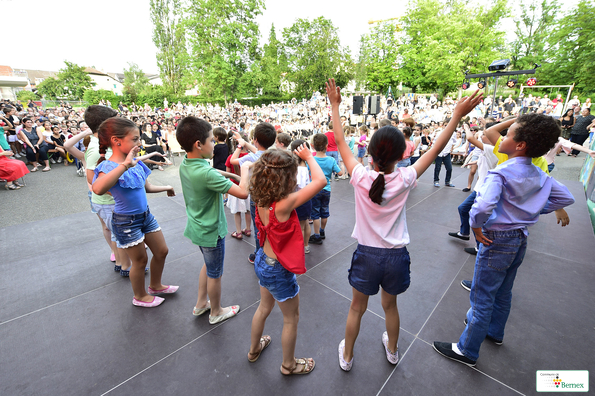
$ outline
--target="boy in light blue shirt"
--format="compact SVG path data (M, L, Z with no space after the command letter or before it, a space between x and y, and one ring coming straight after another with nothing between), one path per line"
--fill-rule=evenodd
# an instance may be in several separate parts
M540 214L546 214L573 204L575 200L566 187L532 164L532 159L543 155L556 144L561 131L555 119L546 115L531 113L519 117L510 127L498 150L502 154L507 154L509 159L494 169L489 171L470 211L470 224L480 245L476 260L470 295L471 308L467 312L465 321L466 327L457 343L434 342L434 349L443 356L473 367L479 355L479 349L485 338L500 346L503 342L504 330L511 306L513 284L517 271L523 260L527 246L528 227L536 223Z
M312 140L313 146L316 151L315 159L321 168L326 178L327 182L326 186L312 199L312 208L311 219L313 220L314 232L309 239L309 243L320 245L325 237L325 229L328 221L328 217L330 217L329 206L331 191L331 185L330 183L333 173L337 173L338 176L342 176L343 173L334 158L326 155L326 151L328 144L328 137L324 134L315 134Z

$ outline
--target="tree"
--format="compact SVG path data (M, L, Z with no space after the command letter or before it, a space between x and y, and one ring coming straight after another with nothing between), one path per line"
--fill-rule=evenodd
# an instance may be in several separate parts
M203 93L213 97L223 97L226 103L236 98L244 89L246 81L244 75L256 59L258 52L259 29L255 18L261 14L264 7L264 0L245 0L241 1L225 0L190 0L187 10L186 26L191 49L194 75Z
M62 97L64 93L63 86L56 78L52 77L48 77L41 82L38 86L38 92L43 96L49 99L55 100L58 96Z
M547 62L543 65L543 69L538 69L538 78L543 77L545 83L560 85L568 85L574 82L578 90L584 93L595 92L592 73L595 62L595 4L587 0L581 0L576 7L568 12L560 19L550 38Z
M398 33L401 29L399 25L395 23L381 22L374 25L368 34L362 36L360 46L360 52L357 69L363 76L363 86L372 91L377 92L387 92L390 85L394 87L399 84L397 68L398 68L398 52L399 46Z
M185 28L183 20L183 10L180 0L150 0L151 18L154 26L153 31L153 41L157 48L157 62L164 87L173 94L183 94L187 88L189 69L189 61L188 52L186 46L186 39Z
M129 68L124 70L123 94L129 96L129 101L136 101L138 95L144 93L147 89L150 84L148 79L144 73L137 64L132 62L128 62Z
M401 55L398 72L400 80L414 90L419 89L427 91L440 90L444 93L451 91L462 82L465 72L485 72L490 63L504 54L504 32L497 29L500 20L508 14L507 0L496 0L491 7L469 7L469 4L461 0L452 0L445 3L438 0L414 0L410 5L406 14L403 18L403 41L399 51Z
M348 47L342 47L336 29L330 20L323 17L319 17L311 21L307 19L299 19L289 28L284 29L283 36L288 57L288 71L287 78L294 86L295 95L301 98L310 98L315 91L323 91L325 82L330 77L334 77L338 85L345 87L354 76L354 65Z
M520 15L514 19L516 39L512 44L511 49L511 58L513 70L522 70L532 68L535 63L540 64L545 60L546 53L549 37L552 31L551 27L555 24L555 17L559 6L550 0L529 0L529 3L520 3Z
M92 88L95 84L89 75L85 72L85 68L70 62L66 61L65 62L66 67L60 70L57 76L58 81L62 85L63 95L60 95L72 100L79 100L83 98L84 92L88 89Z
M283 74L288 70L288 63L283 44L277 39L274 24L272 24L269 35L269 39L268 43L264 45L262 58L260 62L263 78L261 86L262 88L262 94L266 96L281 96L281 83L283 78Z
M40 99L38 95L31 91L25 90L21 90L17 92L17 99L23 103L27 102L30 100L36 101Z

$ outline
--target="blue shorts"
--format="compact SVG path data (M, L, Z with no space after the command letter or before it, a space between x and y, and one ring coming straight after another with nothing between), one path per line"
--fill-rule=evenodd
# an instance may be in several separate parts
M365 156L366 152L366 147L359 147L358 145L358 149L357 156L359 158L363 158Z
M88 196L92 213L97 214L97 212L93 205L92 198L92 193L89 189L88 194Z
M254 266L256 274L259 280L259 285L265 288L269 291L276 301L283 302L298 295L300 289L296 279L296 275L285 269L276 259L268 258L261 247L256 254Z
M323 189L313 198L311 200L312 204L311 219L314 220L321 218L326 218L330 217L329 206L331 192Z
M348 277L350 285L360 292L366 295L374 295L378 293L380 285L389 295L397 295L406 291L410 284L410 258L406 247L392 249L371 247L358 244L356 250L353 254L352 262Z
M310 218L312 210L312 200L310 200L295 209L298 216L299 221L304 221Z
M207 276L212 279L216 279L220 278L223 274L224 261L225 249L225 238L218 238L217 245L216 247L205 247L199 246L204 258L207 272Z
M147 212L132 215L113 213L112 218L112 232L116 235L117 248L128 248L139 244L144 241L144 235L148 233L160 231L161 229L159 225L147 207Z
M104 205L91 202L92 212L97 214L104 222L111 233L111 240L116 242L116 238L113 229L112 219L113 215L113 211L115 207L115 204L110 204Z

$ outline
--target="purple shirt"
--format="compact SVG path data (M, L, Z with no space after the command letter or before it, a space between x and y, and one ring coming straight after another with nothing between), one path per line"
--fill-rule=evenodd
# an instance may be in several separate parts
M527 227L536 223L540 214L545 214L570 205L574 203L574 198L566 187L533 165L530 157L516 157L506 161L494 169L489 171L482 186L478 192L470 213L470 224L472 228L484 227L484 229L501 231L517 229L523 229L524 233L528 235Z

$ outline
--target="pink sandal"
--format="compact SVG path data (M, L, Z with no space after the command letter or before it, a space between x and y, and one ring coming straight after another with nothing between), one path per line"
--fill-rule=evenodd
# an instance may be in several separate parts
M243 234L249 237L250 235L251 237L251 230L249 229L244 229L243 231L242 229L242 234Z
M237 240L242 240L243 238L242 233L237 233L239 232L235 231L230 235L234 238L239 239Z

